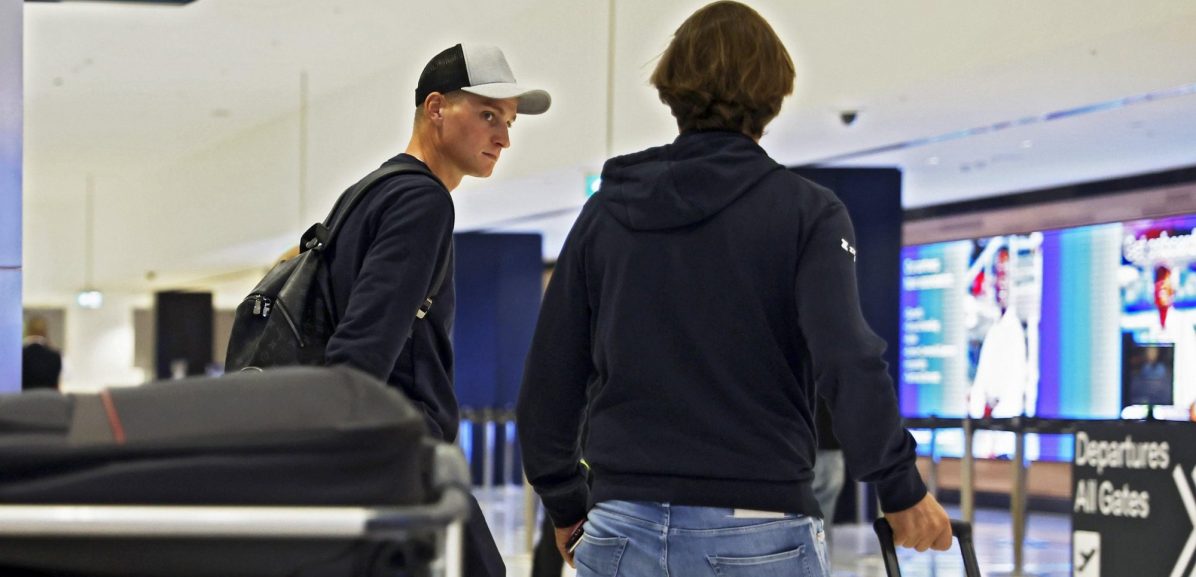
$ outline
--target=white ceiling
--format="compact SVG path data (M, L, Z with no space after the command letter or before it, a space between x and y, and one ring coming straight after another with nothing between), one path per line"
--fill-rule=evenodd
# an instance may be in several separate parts
M519 79L552 91L555 107L543 117L519 119L511 148L492 179L468 182L456 194L459 229L539 230L546 234L546 254L553 256L581 201L585 174L598 170L604 157L666 142L676 133L670 117L645 80L674 28L703 2L675 0L541 0L405 2L394 0L200 0L181 8L99 3L30 3L25 5L25 298L31 304L62 302L84 284L88 244L94 254L92 283L105 290L142 291L185 286L237 291L280 251L357 175L393 154L406 142L415 79L427 57L461 40L503 45ZM900 166L905 174L904 204L911 208L1074 182L1196 164L1196 0L898 1L762 0L750 3L771 21L796 59L799 86L762 142L781 163L800 164L834 158L839 165ZM90 238L82 208L89 174L98 204ZM262 214L261 226L229 216L249 205ZM859 110L858 121L845 127L838 118L842 110ZM1111 105L1051 120L1053 115L1103 103Z

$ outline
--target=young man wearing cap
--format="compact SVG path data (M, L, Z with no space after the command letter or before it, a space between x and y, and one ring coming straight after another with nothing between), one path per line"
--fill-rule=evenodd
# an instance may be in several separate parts
M406 151L385 162L418 166L428 173L401 173L377 183L349 216L327 254L332 294L340 319L326 349L326 363L351 365L388 382L406 394L423 412L431 433L449 443L456 440L459 410L453 387L453 356L450 338L455 306L452 255L454 206L449 193L467 176L489 177L503 150L511 146L509 131L518 114L541 114L550 107L548 92L519 87L502 52L497 47L457 45L436 55L423 69L415 95L416 112L412 136ZM475 502L465 538L467 575L503 575L506 570ZM435 304L418 320L417 313L430 295ZM446 271L437 294L429 295L440 270Z

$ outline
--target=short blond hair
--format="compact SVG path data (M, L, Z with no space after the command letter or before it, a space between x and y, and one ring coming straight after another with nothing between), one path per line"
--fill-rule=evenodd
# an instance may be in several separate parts
M733 1L718 1L699 9L678 28L649 80L657 89L662 102L669 106L681 130L733 130L757 138L761 137L765 126L779 113L783 99L793 92L795 69L787 50L768 22L749 6Z
M464 99L466 95L465 91L461 90L456 90L446 93L441 93L448 104L452 105L457 103ZM420 103L416 108L414 120L417 125L425 120L424 109L423 103Z

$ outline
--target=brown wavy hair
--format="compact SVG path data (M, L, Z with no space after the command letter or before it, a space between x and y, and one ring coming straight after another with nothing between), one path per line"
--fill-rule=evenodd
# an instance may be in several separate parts
M761 138L765 126L779 113L783 99L793 92L795 69L788 52L768 22L749 6L733 1L718 1L699 9L678 28L649 80L657 88L660 99L671 109L680 130L728 130L741 132L757 139Z

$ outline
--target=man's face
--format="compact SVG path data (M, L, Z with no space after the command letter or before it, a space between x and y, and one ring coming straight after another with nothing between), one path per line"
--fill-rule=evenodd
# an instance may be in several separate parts
M1010 256L1007 249L1002 248L997 252L996 259L994 266L995 280L995 296L998 304L1002 310L1006 309L1008 306L1010 282L1009 275L1009 264Z
M1174 289L1171 285L1170 278L1170 272L1161 274L1155 284L1155 300L1156 306L1160 309L1164 309L1172 306L1174 299Z
M468 93L462 93L459 97L451 99L444 111L444 121L442 127L442 153L462 174L477 177L490 177L503 149L510 147L509 130L516 117L517 99L494 100Z

